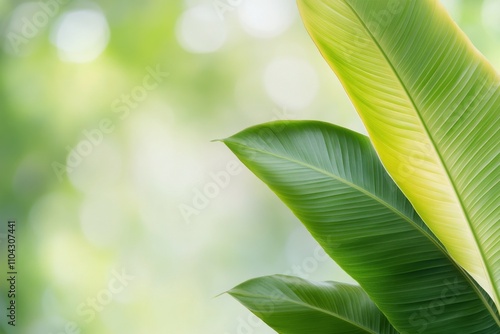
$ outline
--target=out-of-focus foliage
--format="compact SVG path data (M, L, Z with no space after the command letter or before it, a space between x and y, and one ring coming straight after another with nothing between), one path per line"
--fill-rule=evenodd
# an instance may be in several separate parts
M265 327L241 307L236 308L230 297L211 298L248 277L285 273L312 279L350 281L348 277L318 252L316 243L301 229L297 220L222 147L209 140L224 137L252 124L278 119L321 119L362 132L362 127L341 87L314 48L300 22L294 0L258 1L66 1L44 0L36 2L2 0L0 4L0 263L5 262L6 219L17 219L18 332L27 333L184 333L269 333ZM445 1L457 21L481 51L500 69L498 0ZM0 285L0 307L5 308L8 301L4 284ZM1 320L0 332L15 332ZM7 272L2 263L0 276Z

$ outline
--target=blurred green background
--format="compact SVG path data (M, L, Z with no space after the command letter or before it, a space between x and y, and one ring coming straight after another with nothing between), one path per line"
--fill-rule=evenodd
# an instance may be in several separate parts
M6 286L6 234L8 218L17 220L17 325L14 330L1 315L1 333L189 333L232 334L273 333L228 295L215 296L252 277L284 272L315 280L353 281L322 253L317 245L279 200L234 158L224 145L210 140L224 138L254 124L280 119L317 119L332 122L364 133L363 127L341 86L315 48L302 25L293 0L204 0L88 1L46 0L38 2L0 0L0 248L0 307L5 310L8 302ZM500 69L500 0L449 0L443 2L462 29L495 67Z

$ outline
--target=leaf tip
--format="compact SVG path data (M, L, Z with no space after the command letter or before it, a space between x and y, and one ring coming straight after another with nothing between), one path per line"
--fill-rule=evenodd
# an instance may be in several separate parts
M224 291L212 297L212 299L218 298L219 297L225 294L229 294L230 292L230 290L226 291Z

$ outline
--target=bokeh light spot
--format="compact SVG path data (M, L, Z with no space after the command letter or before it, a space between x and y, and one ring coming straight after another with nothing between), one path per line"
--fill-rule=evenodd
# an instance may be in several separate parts
M454 20L459 20L462 14L462 6L459 0L441 0L442 5L444 6L450 15Z
M213 7L208 5L201 5L189 9L181 15L177 23L177 39L181 46L187 51L193 53L209 53L214 52L221 48L226 40L227 36L227 30L224 23L217 14Z
M95 60L105 49L109 40L109 29L107 21L103 13L96 9L81 9L68 12L62 15L54 27L51 36L51 41L58 49L60 59L67 62L84 63Z
M497 33L500 33L500 20L499 16L500 10L500 1L496 0L487 0L483 3L482 12L482 19L487 29L491 29Z
M239 18L244 30L249 34L255 37L262 38L269 38L277 36L285 31L291 24L296 16L295 8L295 4L293 1L281 0L275 0L271 1L263 0L253 0L251 1L244 1L242 5L239 8Z

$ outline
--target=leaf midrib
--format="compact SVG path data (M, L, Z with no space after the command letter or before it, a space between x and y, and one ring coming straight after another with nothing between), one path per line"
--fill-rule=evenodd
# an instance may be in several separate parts
M403 213L393 206L381 198L372 193L368 190L346 179L336 175L326 170L317 167L308 163L285 156L280 155L272 152L259 149L255 148L233 141L230 143L235 144L260 153L265 154L281 159L291 162L295 163L304 167L309 168L319 173L336 180L349 186L357 190L361 193L371 198L386 207L405 220L419 231L435 244L438 248L442 250L444 254L447 254L444 247L431 235L417 224L411 219ZM447 256L451 259L451 257Z
M248 146L237 141L232 140L229 138L224 140L225 143L229 143L243 147L247 149L287 161L292 162L304 167L309 168L317 172L347 185L357 190L361 193L371 198L386 207L407 222L428 239L448 258L450 262L462 275L476 293L476 294L483 303L497 324L500 326L500 320L496 315L494 311L475 284L475 280L468 275L466 273L463 268L454 261L443 246L431 235L411 219L383 199L373 194L368 190L353 183L343 178L323 169L314 166L308 163L285 156L280 155L272 152Z
M339 319L361 329L371 334L381 334L374 331L362 325L352 321L352 320L338 314L330 311L326 309L323 309L301 301L294 300L287 296L287 298L281 298L281 300L284 300L296 305L302 306L306 308L309 308L328 315ZM247 293L235 292L229 291L230 295L237 295L245 297L256 298L261 298L265 299L270 297L266 295L251 294Z
M437 146L426 125L423 121L420 111L412 97L408 89L396 70L394 66L381 46L353 7L347 0L342 0L351 10L374 43L377 47L396 77L414 109L418 119L421 125L429 139L432 145L433 150L437 157L440 164L443 169L448 180L453 190L453 194L456 200L459 204L466 221L468 227L474 239L476 246L480 253L483 264L491 286L493 288L498 299L500 299L497 288L493 282L495 282L490 269L485 260L486 259L484 251L472 226L470 215L466 209L462 200L458 194L457 188L453 180L441 154L437 149ZM496 322L500 324L500 319ZM401 189L403 193L405 192Z

